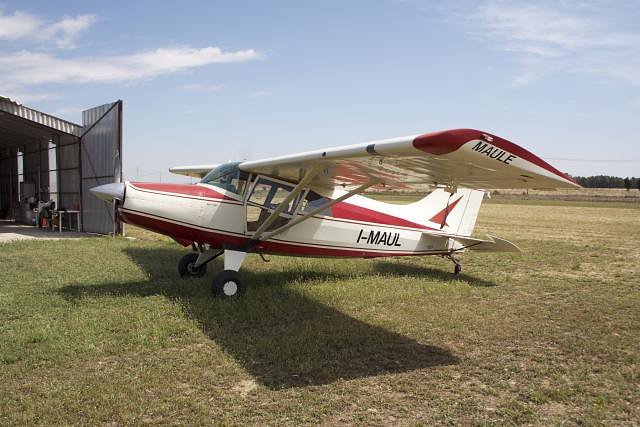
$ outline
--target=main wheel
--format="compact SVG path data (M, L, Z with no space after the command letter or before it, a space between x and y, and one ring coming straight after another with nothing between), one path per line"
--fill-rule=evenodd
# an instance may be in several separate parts
M206 264L199 266L201 267L195 268L194 266L198 258L198 253L192 252L180 258L178 266L178 271L181 277L192 277L196 278L204 276L206 274L207 268Z
M246 292L246 287L237 272L232 270L223 270L215 276L211 286L211 291L214 296L227 299L236 299L242 296Z

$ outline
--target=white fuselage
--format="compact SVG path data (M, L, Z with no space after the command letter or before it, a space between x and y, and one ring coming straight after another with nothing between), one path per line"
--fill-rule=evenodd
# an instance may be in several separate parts
M183 185L171 184L127 183L125 199L118 212L123 220L170 236L184 245L196 242L222 248L238 248L249 251L295 255L351 257L367 257L441 254L451 252L450 239L425 235L424 230L438 230L439 225L426 220L429 216L407 210L405 206L394 205L355 195L318 214L314 215L276 235L264 240L252 241L253 232L248 230L246 201L243 197L207 184ZM282 220L286 221L305 213L300 210ZM338 198L341 192L337 190L327 198Z

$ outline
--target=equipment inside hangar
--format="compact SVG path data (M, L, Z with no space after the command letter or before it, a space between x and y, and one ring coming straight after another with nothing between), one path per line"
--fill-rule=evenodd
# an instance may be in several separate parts
M40 226L48 221L42 219L41 211L52 212L57 221L54 226L82 231L106 234L119 232L113 208L90 194L89 189L102 184L122 181L122 104L120 100L83 111L81 125L21 105L7 98L0 97L0 219Z

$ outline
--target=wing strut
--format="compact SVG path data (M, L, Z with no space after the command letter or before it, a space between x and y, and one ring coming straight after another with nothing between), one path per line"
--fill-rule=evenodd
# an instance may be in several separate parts
M260 226L255 232L252 238L252 240L258 241L264 232L278 217L288 206L289 204L305 187L319 172L322 166L320 165L316 165L307 171L304 176L287 196L276 208L264 222Z
M380 180L371 180L366 183L327 203L315 209L310 212L296 218L277 229L267 233L264 235L263 240L267 240L273 236L281 233L303 221L327 209L335 204L362 192L368 188L381 182Z

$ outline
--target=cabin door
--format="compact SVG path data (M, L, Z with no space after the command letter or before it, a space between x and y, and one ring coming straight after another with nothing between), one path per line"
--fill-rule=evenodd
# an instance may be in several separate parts
M294 188L292 184L282 181L276 180L262 176L258 176L254 181L250 189L245 203L246 209L246 234L253 235L260 227L271 215L282 202L287 198ZM306 189L292 199L285 208L271 224L263 231L269 231L274 230L284 225L291 220L297 211L301 200L303 200L306 193Z

